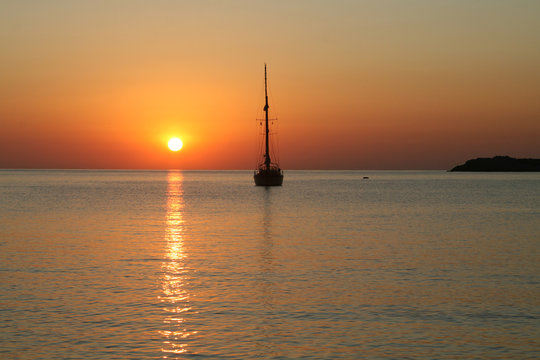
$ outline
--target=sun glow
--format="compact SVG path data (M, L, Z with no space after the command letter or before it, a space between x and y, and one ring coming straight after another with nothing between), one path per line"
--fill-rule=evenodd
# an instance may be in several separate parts
M168 143L168 146L171 151L178 151L183 147L183 143L181 139L174 137L175 138L171 138Z

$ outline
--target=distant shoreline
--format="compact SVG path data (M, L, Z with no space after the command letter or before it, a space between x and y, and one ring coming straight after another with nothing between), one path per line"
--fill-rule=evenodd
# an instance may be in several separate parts
M523 158L521 159L513 158L509 156L496 156L492 158L479 158L468 160L463 164L456 166L448 171L453 172L540 172L540 159Z

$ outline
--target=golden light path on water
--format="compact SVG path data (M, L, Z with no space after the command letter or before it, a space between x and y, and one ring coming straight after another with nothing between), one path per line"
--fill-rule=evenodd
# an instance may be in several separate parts
M168 177L166 225L166 246L162 268L162 278L161 282L162 290L160 300L163 304L163 309L166 314L163 322L165 328L159 332L163 338L163 344L162 348L163 358L169 358L169 355L187 353L187 338L197 331L188 331L185 326L184 314L191 310L189 295L186 286L189 276L185 263L186 255L184 247L184 226L183 211L184 207L182 183L184 178L181 172L169 172Z

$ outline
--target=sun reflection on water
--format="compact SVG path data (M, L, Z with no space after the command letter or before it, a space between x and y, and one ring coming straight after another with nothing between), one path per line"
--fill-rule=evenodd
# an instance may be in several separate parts
M163 320L163 329L159 332L163 339L162 346L163 358L169 358L175 354L187 353L187 338L197 332L187 330L184 314L191 311L189 294L185 287L189 281L189 272L185 263L187 256L184 245L184 225L183 212L184 208L183 191L183 176L181 172L169 172L168 177L166 227L166 244L163 262L161 267L162 273L161 281L162 289L162 294L159 299L163 305L163 310L166 314Z

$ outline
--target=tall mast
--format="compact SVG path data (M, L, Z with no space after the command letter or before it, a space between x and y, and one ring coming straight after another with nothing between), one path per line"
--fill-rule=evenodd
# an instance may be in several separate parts
M271 159L270 160L269 147L269 137L268 116L268 111L269 107L268 103L267 86L267 77L266 62L265 64L265 105L264 109L265 113L265 161L266 169L270 169Z

